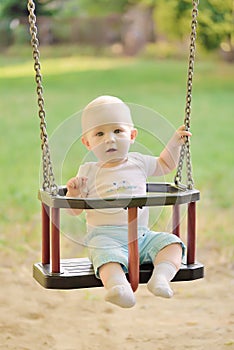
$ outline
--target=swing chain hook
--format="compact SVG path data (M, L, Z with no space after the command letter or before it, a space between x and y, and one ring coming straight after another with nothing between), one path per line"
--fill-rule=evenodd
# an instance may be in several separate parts
M41 143L42 156L43 178L43 183L42 185L43 189L53 195L58 195L58 187L55 182L55 177L53 171L52 163L50 153L46 123L46 115L44 106L44 102L42 80L41 67L39 59L40 58L39 45L39 41L37 35L37 30L35 10L35 4L33 0L28 0L29 21L31 38L31 43L33 51L32 53L34 61L35 78L37 86L36 91L37 91L39 112L38 113L40 120L40 127L41 135L40 133Z
M192 84L194 69L195 55L195 51L196 45L195 45L197 33L197 21L199 0L193 0L192 18L191 27L190 42L189 59L188 70L187 85L186 98L185 115L184 122L185 128L188 132L190 128L191 116L192 89ZM181 148L179 160L176 174L174 180L176 186L180 186L182 178L182 173L184 158L186 158L187 182L187 188L191 190L194 188L194 183L192 175L192 168L190 146L190 142L187 136L184 143Z

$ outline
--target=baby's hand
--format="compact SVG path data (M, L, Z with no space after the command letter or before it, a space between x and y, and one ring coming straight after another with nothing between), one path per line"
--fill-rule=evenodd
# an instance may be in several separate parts
M187 136L188 137L192 136L191 132L187 131L186 130L184 125L183 125L178 128L169 142L172 147L178 147L182 145L185 141L185 137Z
M67 183L67 187L68 193L67 191L67 196L76 197L80 196L81 197L86 197L87 193L87 177L72 177Z

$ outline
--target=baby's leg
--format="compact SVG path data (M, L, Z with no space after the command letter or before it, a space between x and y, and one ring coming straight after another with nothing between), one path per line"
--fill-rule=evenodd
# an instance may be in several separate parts
M104 286L107 290L107 294L106 295L105 300L112 303L124 308L129 308L135 305L135 297L131 287L121 266L119 263L111 262L101 266L99 269L99 274L101 279Z
M169 283L173 278L176 274L180 267L182 258L182 246L178 243L173 243L160 250L156 257L154 261L154 269L151 277L147 285L150 292L157 296L160 296L166 298L170 298L173 296L173 292L170 287Z

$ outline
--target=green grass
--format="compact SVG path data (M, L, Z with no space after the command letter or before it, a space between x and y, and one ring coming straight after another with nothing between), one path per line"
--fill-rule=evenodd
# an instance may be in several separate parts
M184 116L185 93L187 66L187 61L158 61L129 58L78 56L73 53L67 57L58 55L56 48L42 52L41 60L44 77L45 102L47 114L48 132L51 135L55 129L69 117L84 107L87 102L101 94L111 94L119 96L128 102L145 106L157 111L166 118L175 126L182 124ZM22 48L22 55L9 54L0 56L1 151L0 156L1 165L0 182L2 198L0 206L1 215L0 228L0 246L14 245L14 232L18 232L18 243L34 242L39 235L39 204L36 198L39 184L40 150L39 127L31 55L28 49ZM228 237L222 245L230 239L233 243L231 236L234 191L232 182L234 178L233 134L234 126L233 110L234 76L233 66L219 62L198 62L195 66L193 93L192 130L192 154L195 184L202 192L202 200L199 206L202 215L207 216L207 222L202 220L201 228L208 233L210 229L217 238L221 226L223 237ZM73 157L81 148L76 142L67 158L63 175L64 180L76 172L77 168L76 159L72 161ZM220 213L220 223L215 226L212 219L214 214ZM145 140L147 147L152 146ZM160 148L155 147L155 151L159 152ZM63 136L69 139L69 134ZM23 237L19 238L23 230Z

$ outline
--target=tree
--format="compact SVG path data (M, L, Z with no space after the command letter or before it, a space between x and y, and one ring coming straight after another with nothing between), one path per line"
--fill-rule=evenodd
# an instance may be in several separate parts
M234 1L232 0L219 1L215 0L203 0L200 5L199 24L200 29L199 33L200 39L205 47L209 49L214 49L219 47L225 42L229 47L229 49L233 51L234 29L233 23L234 19Z
M183 40L187 37L190 26L191 18L192 0L107 0L80 0L80 8L92 14L105 14L115 11L123 13L130 7L136 5L142 5L151 8L153 11L157 27L160 28L160 32L170 38ZM203 0L199 2L198 32L199 30L198 40L209 50L216 49L225 43L233 52L234 30L233 22L234 20L234 0Z
M104 16L113 12L117 13L124 14L137 5L141 5L145 9L149 9L153 14L157 28L159 29L160 33L171 39L178 39L182 41L186 39L190 30L192 0L78 0L35 0L37 15L50 16L59 13L69 17L80 14L85 14L93 16ZM198 7L199 11L198 22L198 40L207 50L212 50L220 47L224 48L228 51L234 52L234 28L233 24L234 18L234 0L201 0ZM26 0L5 0L0 2L0 18L8 18L12 19L18 17L27 16Z
M198 10L199 8L198 25L198 39L202 44L205 47L209 50L216 49L224 42L228 43L229 47L233 50L233 44L234 30L233 26L234 14L234 0L203 0L199 2ZM191 16L192 0L158 0L155 10L155 17L161 31L167 34L169 37L182 39L187 35L189 23L191 20Z

